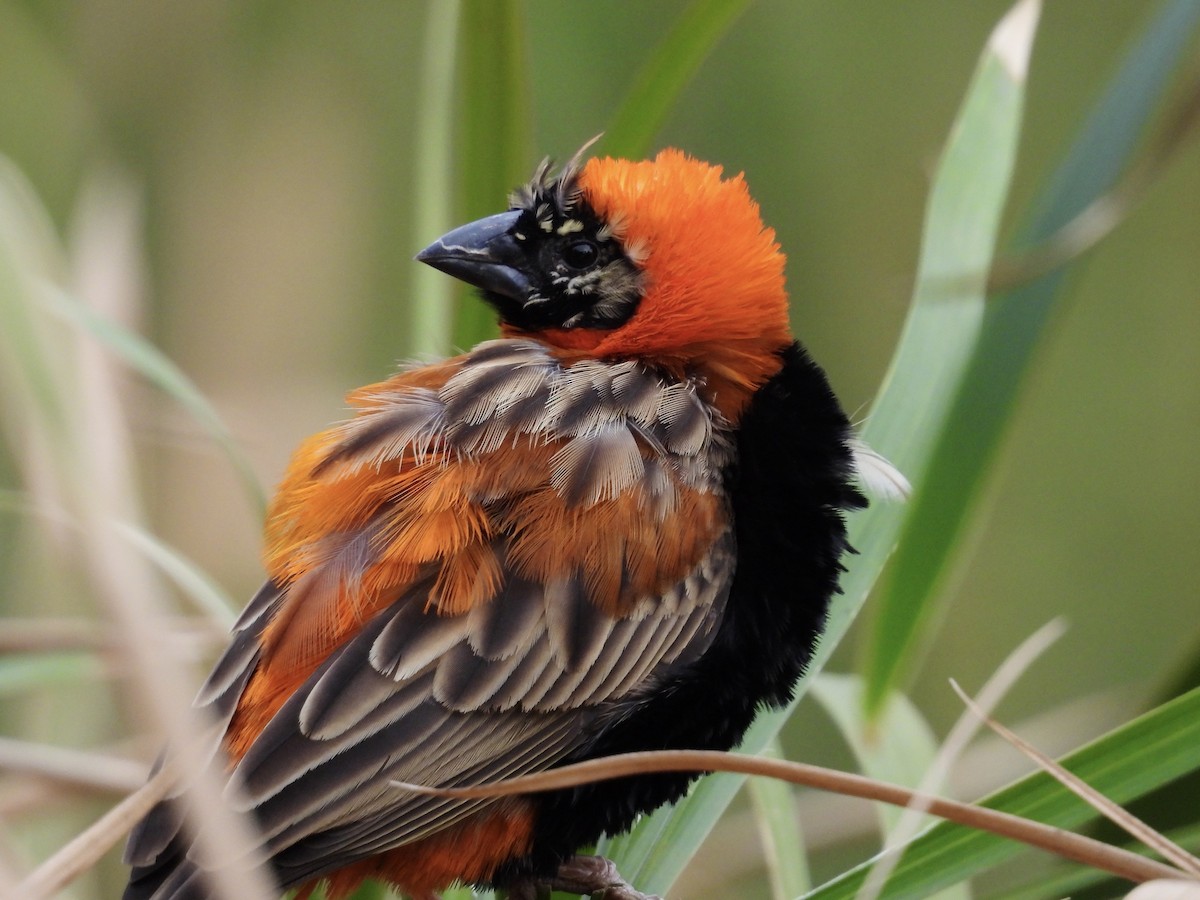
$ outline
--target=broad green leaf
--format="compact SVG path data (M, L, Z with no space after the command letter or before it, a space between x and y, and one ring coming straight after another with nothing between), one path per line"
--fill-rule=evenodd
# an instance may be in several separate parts
M938 753L937 741L931 729L920 713L904 695L892 694L878 719L869 719L864 715L862 678L823 673L812 682L810 689L814 698L833 721L852 751L862 773L878 780L914 788L918 786ZM887 804L877 804L883 832L891 831L902 814L902 810Z
M37 280L49 278L65 266L53 227L27 180L8 159L0 156L0 377L0 398L11 411L0 422L12 431L12 440L32 440L46 453L61 455L67 452L71 415L63 385L71 362L59 335L54 334L33 300Z
M1065 757L1063 765L1113 801L1124 804L1181 776L1200 769L1200 688L1144 715ZM1008 859L1021 850L1023 845L983 832L941 823L909 844L884 893L884 897L923 897ZM985 799L981 804L1070 830L1096 818L1099 814L1046 773L1038 772ZM854 897L870 866L864 863L808 895L812 900Z
M1004 891L1005 900L1042 900L1047 897L1073 897L1106 881L1113 881L1113 889L1105 893L1116 896L1122 889L1109 873L1078 865L1064 865L1062 870L1028 885ZM1182 828L1162 832L1174 843L1195 853L1200 847L1200 823ZM1141 845L1124 844L1123 849L1143 855L1150 855Z
M871 778L916 789L920 787L931 766L935 763L939 748L934 733L922 715L904 694L891 693L877 718L868 718L863 701L864 683L860 677L822 673L811 685L812 694L836 725L853 752L860 771ZM903 809L887 804L876 804L883 835L887 836L895 830L904 815ZM936 894L937 900L961 900L971 895L965 885L954 885Z
M864 432L865 439L915 480L919 492L934 441L928 430L940 428L982 321L982 289L1000 209L1005 195L1020 120L1021 86L1014 74L1011 54L1005 62L990 45L973 79L938 172L930 205L931 226L927 234L943 235L946 243L933 247L927 239L923 266L928 277L955 278L957 290L919 293L879 399ZM624 876L645 891L662 893L672 884L743 782L743 777L724 773L707 777L675 808L659 811L640 822L629 835L606 842L602 851L613 856ZM818 672L851 623L892 551L905 512L901 505L878 503L851 519L851 542L861 553L849 561L842 594L834 600L825 632L808 673ZM795 704L788 708L759 716L742 743L741 752L759 753L779 731ZM1019 62L1026 57L1032 36L1031 26L1012 51ZM969 284L962 279L962 273L975 273ZM807 687L802 680L796 700Z
M946 575L963 528L980 494L1014 411L1024 378L1059 301L1065 272L1057 270L988 303L981 340L955 398L947 429L938 435L930 466L937 472L937 490L917 491L900 543L888 592L882 597L867 656L871 702L874 706L903 676L922 625L930 619L930 605ZM1048 186L1024 230L1023 246L1042 242L1112 186L1140 140L1146 124L1200 23L1200 4L1192 0L1175 0L1164 5L1107 86L1090 118Z
M1025 79L1039 8L1036 2L1019 2L993 32L942 158L928 202L914 300L884 392L866 427L866 439L889 455L914 484L914 506L930 494L941 495L943 478L933 456L975 349L983 323L986 284L1018 148ZM911 596L903 603L881 601L872 619L863 666L866 678L865 701L869 712L877 713L896 679L896 670L929 614L930 596ZM893 509L884 535L891 546L902 513ZM882 534L877 525L866 539L877 541ZM937 480L927 477L931 471L939 471ZM903 402L889 402L895 393Z
M637 159L647 155L674 102L693 77L709 53L749 4L748 0L693 0L646 63L603 137L601 147L605 152L614 156Z

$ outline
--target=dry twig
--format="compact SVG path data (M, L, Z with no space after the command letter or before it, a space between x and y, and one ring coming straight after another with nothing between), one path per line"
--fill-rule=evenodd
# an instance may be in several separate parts
M1200 880L1200 860L1119 805L1115 803L993 718L952 680L952 687L967 706L986 725L1082 799L1133 837L1157 852L1184 872Z
M17 888L17 896L25 898L47 897L64 887L96 863L142 817L169 792L172 782L172 772L164 768L135 792L111 809L91 826L40 864Z
M1024 641L1001 663L980 692L981 704L985 709L992 709L1033 662L1061 636L1066 627L1062 619L1053 619ZM939 791L952 765L963 753L980 726L975 717L964 713L950 730L928 772L915 789L919 794L932 795ZM915 836L927 809L921 801L906 807L905 813L884 840L885 850L904 845ZM859 894L860 900L877 897L900 859L899 853L884 855L872 869Z
M653 772L704 772L723 771L777 778L795 784L899 806L922 802L931 814L956 823L1006 837L1135 882L1180 877L1178 869L1107 844L1061 829L997 810L921 794L902 787L856 775L807 764L715 751L655 751L623 754L575 764L541 773L472 787L439 788L402 782L391 782L397 789L435 796L482 799L562 789L588 783Z

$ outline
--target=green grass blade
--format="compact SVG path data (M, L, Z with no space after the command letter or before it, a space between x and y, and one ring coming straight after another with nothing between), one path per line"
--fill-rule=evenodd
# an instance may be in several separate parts
M40 295L50 312L102 343L127 365L176 402L197 422L224 453L241 481L246 495L261 519L265 514L265 495L251 464L212 406L186 375L164 354L142 337L94 311L63 290L45 283Z
M878 780L917 789L936 760L939 748L933 731L918 709L902 694L892 692L877 718L867 717L863 700L865 686L862 677L823 673L811 685L812 694L835 724L852 751L862 774ZM876 804L882 835L892 835L906 812L892 804ZM936 900L964 900L971 895L966 885L955 885L938 892Z
M458 152L463 192L459 206L459 220L466 222L501 210L510 190L529 178L534 164L532 98L523 1L517 0L464 0L460 26L460 108ZM497 335L496 315L493 309L473 298L458 303L452 339L456 347L466 348ZM459 291L460 299L469 292Z
M941 493L939 470L937 492L929 490L929 472L937 470L932 450L946 425L983 325L986 284L1015 162L1022 118L1026 69L1039 7L1031 2L1018 4L992 34L938 168L927 207L914 300L883 396L866 427L866 440L882 449L915 484L914 504L928 493ZM927 597L905 597L906 602L880 603L868 634L863 668L866 679L865 700L869 712L877 713L896 680L901 662L929 612ZM893 393L907 399L900 403L887 402Z
M38 428L60 430L52 446L65 446L67 428L63 397L70 395L59 382L65 354L60 344L47 337L47 312L105 345L131 368L180 404L222 449L242 481L245 492L261 516L266 501L252 466L206 399L174 363L143 338L93 311L53 283L54 270L62 266L54 232L24 176L7 160L0 158L0 291L0 337L8 365L5 373L14 386L14 394L29 403Z
M625 879L647 893L664 893L688 864L745 781L744 777L719 773L705 777L696 783L687 796L672 807L661 809L639 821L629 833L616 838L606 838L599 843L597 852L613 860ZM763 737L763 745L756 750L761 753L773 735Z
M1200 688L1144 715L1067 756L1062 762L1066 767L1109 798L1123 804L1191 772L1200 770ZM1021 850L1022 845L989 834L949 824L940 824L910 844L884 892L884 897L923 897L1006 860ZM983 805L1064 828L1075 828L1098 817L1098 813L1051 777L1040 772L1019 781L983 801ZM811 900L854 897L866 876L869 864L863 864L810 894Z
M514 0L457 0L447 4L431 4L425 68L426 93L422 105L417 231L431 240L452 226L498 211L509 192L532 172L532 100L523 1ZM420 265L413 300L416 312L413 321L419 352L440 355L497 336L495 311L473 298L466 299L469 292L441 273ZM463 887L443 892L447 900L491 900L495 894ZM450 174L450 160L461 177L457 202Z
M931 465L938 474L938 490L917 493L900 545L889 590L881 600L868 655L872 704L878 704L884 693L902 677L922 624L929 619L930 603L943 579L971 508L976 502L1013 412L1021 384L1059 301L1064 273L1059 270L988 304L983 335L954 404L947 429L938 439ZM1109 83L1077 140L1058 170L1024 233L1029 244L1045 239L1113 185L1141 137L1144 128L1200 22L1200 4L1192 0L1174 0L1163 7Z
M14 164L0 156L0 399L6 412L0 423L10 431L13 442L35 440L46 453L63 454L69 440L71 412L63 385L73 363L59 334L55 334L33 300L37 280L51 277L65 266L53 227L27 180Z
M910 474L926 472L932 441L924 428L937 426L942 418L931 411L946 408L953 396L949 378L956 377L976 339L982 312L982 273L977 291L930 299L913 312L879 400L864 433L868 441ZM665 893L743 783L743 777L724 773L707 777L673 809L661 810L642 820L629 835L603 843L603 852L612 855L625 877L645 891ZM954 183L1006 179L1011 150L997 149L994 143L1014 140L1019 116L1019 89L990 50L971 85L942 166L941 180L953 177ZM877 503L850 521L851 541L859 550L843 580L844 594L834 599L825 633L808 672L818 672L851 623L891 553L905 510L896 504ZM962 220L945 226L954 246L980 254L986 248L986 230L1006 187L992 183L974 189L990 192L992 211L955 203L967 194L931 201L941 215L941 203L958 213ZM741 752L758 753L774 739L793 707L759 716L742 743ZM983 272L987 267L940 257L944 273ZM972 170L965 157L976 152L991 169L987 175ZM1002 111L984 109L998 103ZM803 681L796 697L805 690Z
M422 88L416 116L416 152L413 221L415 232L424 241L432 241L453 226L453 179L454 77L458 45L456 29L460 14L460 0L442 0L428 5L421 74ZM453 280L427 266L415 264L407 325L408 353L415 356L443 355L451 343L453 312Z
M379 882L370 881L364 884L355 891L349 900L389 900L397 895L394 894Z
M693 0L649 59L609 126L601 142L602 151L611 155L636 159L647 155L673 104L699 68L708 54L737 18L749 5L749 0Z
M118 530L144 555L149 559L214 622L223 628L232 628L240 605L210 576L192 561L156 536L134 524L118 523ZM38 512L48 513L31 505L28 496L22 491L0 489L0 511L27 517Z
M496 211L502 198L528 176L535 156L532 145L533 117L524 3L514 0L463 0L459 17L458 62L460 99L458 168L463 174L460 220L467 221ZM717 41L748 4L748 0L695 0L685 11L645 67L605 136L603 146L607 152L636 158L646 154L669 109ZM430 293L425 279L418 284L414 300L420 311L413 325L422 336L420 349L442 351L449 345L463 349L497 334L494 311L472 300L462 302L467 292L447 283L438 294ZM430 82L439 84L445 57L455 55L444 50L441 58L427 67ZM422 195L437 190L449 191L435 179L421 177ZM457 291L453 330L444 318ZM435 236L445 228L433 225L433 215L421 230ZM430 114L430 130L446 127ZM436 203L429 199L417 208L434 210ZM435 152L430 139L422 154Z
M459 887L443 891L441 895L442 900L493 900L496 896L495 892L491 891L476 890L468 887Z
M812 884L802 836L794 786L784 782L766 778L751 778L748 784L748 790L757 823L774 900L790 900L810 889ZM780 759L784 755L776 740L764 751L764 755Z
M892 694L878 720L869 720L863 713L863 680L858 677L824 673L810 686L813 696L832 720L851 749L862 773L872 778L913 788L917 787L937 755L937 742L931 729L916 708L901 694ZM882 827L885 832L894 828L903 811L889 804L877 804Z
M135 526L123 525L119 529L135 547L151 561L186 595L192 600L195 606L219 626L228 629L232 628L242 604L235 600L208 574L188 558L153 534Z
M1064 865L1062 869L1025 886L1005 890L1003 894L1004 900L1042 900L1047 897L1072 897L1103 883L1109 882L1102 894L1106 896L1116 896L1122 893L1123 885L1106 872L1077 865ZM1200 823L1164 831L1165 836L1177 845L1194 853L1200 850ZM1126 843L1122 845L1123 849L1146 856L1150 853L1140 845Z
M74 684L85 681L91 682L104 677L103 668L94 657L81 653L43 653L12 655L0 658L0 697L10 696L53 685Z

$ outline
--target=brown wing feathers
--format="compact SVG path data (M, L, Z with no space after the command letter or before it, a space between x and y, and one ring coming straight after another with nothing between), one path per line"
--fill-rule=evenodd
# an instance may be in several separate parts
M453 882L516 885L550 874L566 854L683 793L688 776L638 776L613 784L482 802L425 796L396 790L393 780L457 786L540 770L570 761L654 746L730 747L745 733L757 704L786 699L812 648L847 545L840 510L855 506L848 425L822 374L789 335L783 256L740 177L668 149L650 161L576 160L554 178L544 165L510 210L454 229L417 258L477 287L499 313L505 338L352 393L353 417L300 446L269 513L265 588L255 597L196 702L212 710L225 730L232 801L254 814L279 885L307 895L316 880L327 878L330 898L344 898L365 877L379 876L420 900ZM203 872L181 836L177 805L167 801L149 814L130 838L130 900L203 897Z
M502 339L444 364L410 372L351 395L357 417L308 441L298 452L272 509L267 556L272 581L240 621L240 631L198 699L234 712L226 742L247 808L254 810L283 882L293 885L353 860L419 840L421 855L394 850L389 863L436 869L442 833L486 831L520 807L399 794L390 779L458 785L547 767L580 745L605 705L646 685L656 672L704 650L724 604L733 549L720 472L730 452L725 424L688 383L667 379L636 363L562 362L537 342ZM515 819L505 826L522 843Z
M254 675L243 698L235 756L246 749L243 734L254 735L315 665L381 608L395 601L417 578L436 572L425 604L443 613L460 614L492 598L505 582L505 569L562 591L581 580L596 604L612 615L625 603L659 593L688 572L715 538L721 513L720 500L710 489L721 460L699 452L709 442L716 456L728 451L712 438L712 416L686 384L665 382L631 362L608 366L588 361L565 369L539 344L512 340L487 343L453 365L439 365L436 397L429 372L400 376L352 397L363 412L347 424L314 437L300 449L272 509L267 568L276 582L289 586L288 595L261 637L271 661ZM662 539L669 513L679 514L689 527ZM545 398L540 416L532 416L522 401ZM496 538L507 537L506 560L498 557Z

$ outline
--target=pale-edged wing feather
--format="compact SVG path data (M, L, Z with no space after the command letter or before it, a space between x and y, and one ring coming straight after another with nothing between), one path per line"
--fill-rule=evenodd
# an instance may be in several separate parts
M600 723L670 670L697 657L709 646L724 608L733 568L733 537L729 529L717 534L704 559L665 593L624 603L615 618L591 597L581 569L541 584L510 569L502 535L494 549L504 571L495 595L462 614L442 614L428 606L432 575L424 575L327 658L274 715L232 771L230 802L254 814L283 884L294 885L346 863L436 833L493 801L455 800L401 792L392 780L454 787L545 769L587 746ZM361 404L360 414L340 430L312 478L335 479L389 466L449 466L489 454L506 444L556 445L546 478L566 506L585 508L631 490L639 491L646 514L670 529L683 491L721 492L721 470L731 454L729 431L715 410L701 403L692 384L672 380L633 361L609 364L589 360L565 367L536 342L504 340L479 345L439 389L388 383ZM367 529L331 537L320 565L287 589L269 584L257 595L235 628L234 639L196 699L227 722L259 660L261 631L299 590L324 591L330 583L347 583L386 539L383 510ZM177 827L130 844L133 861L150 866L177 832Z
M210 719L206 725L213 763L225 764L221 750L221 738L236 708L237 702L256 665L260 650L258 638L285 595L284 589L269 580L255 595L235 622L231 641L201 688L194 702L195 706L204 708ZM156 804L131 830L124 853L124 861L131 866L148 866L153 864L179 835L183 822L175 800L182 795L188 784L182 783L171 790L166 799ZM164 759L160 756L153 769L154 774L160 769Z
M485 617L470 613L452 618L421 610L423 596L405 596L338 651L284 704L233 772L238 794L260 823L266 846L287 884L441 830L493 801L465 801L412 794L389 785L394 780L442 786L459 786L548 768L588 742L592 723L627 694L649 686L658 673L703 651L710 642L728 590L728 580L694 577L680 583L673 604L643 603L634 617L598 622L589 602L555 588L525 584L520 592L495 598L494 603L513 602L527 629L521 641L507 641L513 652L489 660L475 645L501 644L482 633L487 623L507 629L502 608ZM398 679L375 663L407 658L413 652L421 666ZM733 547L725 534L710 551L727 563ZM561 622L546 610L580 605ZM581 640L577 634L591 629L604 638ZM730 570L709 558L700 568ZM540 615L529 614L527 607L541 605ZM540 587L536 604L529 598Z

